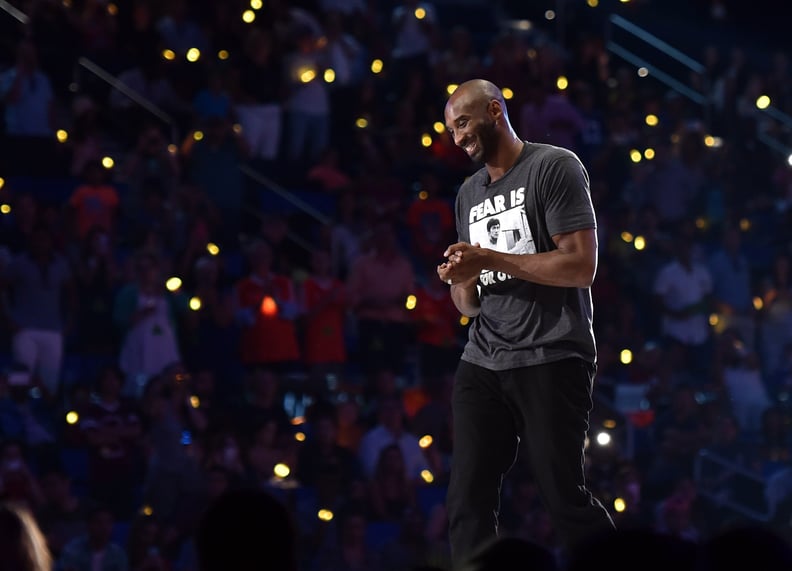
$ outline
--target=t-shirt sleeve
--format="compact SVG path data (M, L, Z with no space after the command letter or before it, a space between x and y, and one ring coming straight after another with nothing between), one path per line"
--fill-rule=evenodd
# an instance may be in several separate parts
M546 224L550 236L596 227L596 220L590 194L589 178L585 168L579 160L573 155L569 154L560 157L550 162L541 181L540 188L544 198L544 205Z

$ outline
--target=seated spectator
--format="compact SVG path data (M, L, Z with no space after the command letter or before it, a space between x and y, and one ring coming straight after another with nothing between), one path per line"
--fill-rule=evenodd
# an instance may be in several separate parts
M3 568L15 571L52 571L52 558L45 538L41 532L33 515L27 508L12 503L2 502L0 506L0 551Z
M198 571L226 571L232 569L240 571L254 571L265 568L270 568L285 571L297 571L296 532L291 516L285 507L276 499L263 491L243 490L224 494L214 500L201 518L196 535L197 556L199 565Z
M271 420L275 422L276 433L286 431L290 425L290 419L283 405L280 388L281 384L279 376L269 369L262 367L254 367L249 371L246 381L246 389L237 411L234 420L234 426L238 434L249 435L265 423Z
M115 519L111 510L98 504L90 507L87 517L87 532L66 544L57 562L58 568L64 571L93 571L97 568L118 571L127 571L129 568L127 556L122 546L112 540L112 535Z
M327 542L321 547L314 560L311 571L329 571L356 570L379 571L383 570L381 554L367 542L367 528L368 522L365 510L357 504L348 506L333 519L338 521L334 528L334 533L327 538Z

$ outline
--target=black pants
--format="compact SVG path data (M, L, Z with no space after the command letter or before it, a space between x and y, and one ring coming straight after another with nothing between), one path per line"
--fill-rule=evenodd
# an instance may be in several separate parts
M592 535L612 529L614 525L607 512L585 487L584 467L584 445L592 402L593 372L591 366L579 359L568 359L552 363L503 371L492 371L462 360L457 370L452 400L453 412L453 455L447 504L454 569L460 569L475 552L496 537L502 479L515 462L518 451L527 454L536 484L563 545L571 549Z

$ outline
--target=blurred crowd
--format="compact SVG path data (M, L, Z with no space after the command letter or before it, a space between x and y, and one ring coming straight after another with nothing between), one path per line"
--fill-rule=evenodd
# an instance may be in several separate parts
M792 502L792 241L792 165L767 139L790 142L783 123L756 106L765 94L778 114L792 113L789 58L779 51L756 61L736 44L701 46L702 71L680 79L707 96L702 105L606 52L605 9L571 1L563 43L552 21L515 21L500 3L349 0L259 1L25 0L0 13L0 105L3 111L0 180L0 282L4 292L0 385L0 497L29 506L47 540L58 570L197 571L196 523L209 503L231 489L266 489L285 503L297 524L302 569L306 571L448 569L444 494L453 455L450 437L450 390L467 328L434 271L446 246L455 241L455 189L475 168L444 132L442 106L455 85L478 76L500 85L519 136L573 149L589 170L601 249L593 291L599 360L587 466L590 484L622 527L643 527L696 542L739 520L767 523L788 537ZM558 547L527 466L516 465L504 487L501 534Z

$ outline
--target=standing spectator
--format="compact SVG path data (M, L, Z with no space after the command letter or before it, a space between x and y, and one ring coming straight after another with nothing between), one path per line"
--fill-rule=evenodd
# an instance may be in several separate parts
M675 241L675 258L664 265L655 278L653 292L658 298L658 305L663 308L662 333L669 344L670 356L680 366L692 372L705 373L708 369L712 352L710 327L708 322L710 306L709 302L713 286L711 273L706 266L693 260L693 249L692 236L684 232L678 232Z
M235 285L237 304L240 310L239 315L243 326L240 351L242 363L246 365L259 365L266 364L281 367L293 366L299 359L299 350L294 320L297 315L297 302L293 282L289 277L272 273L272 248L264 241L257 241L248 248L250 273Z
M367 515L364 508L358 505L350 505L336 518L338 521L334 536L320 549L316 556L312 571L350 571L355 570L382 571L380 555L367 541Z
M365 433L360 443L359 452L362 467L367 478L371 478L375 475L380 455L385 448L393 443L397 444L402 452L405 477L412 481L419 481L421 477L421 472L428 467L424 454L417 437L409 432L405 425L405 416L401 400L396 396L391 396L382 399L378 408L378 424Z
M751 270L749 262L741 249L741 236L739 228L730 226L724 230L721 244L710 257L709 265L713 286L713 299L717 313L725 329L735 329L744 343L752 350L754 346L756 324L753 304Z
M416 0L402 0L393 9L391 15L392 28L394 36L392 42L392 56L395 68L395 85L399 86L411 70L418 70L424 77L428 78L436 37L437 16L433 3Z
M371 518L377 521L386 521L399 522L411 511L417 509L417 497L416 482L407 476L404 458L399 444L395 443L387 446L381 450L378 457L375 471L369 482L369 490L370 504L372 511Z
M87 533L73 540L66 545L57 563L58 568L64 571L94 571L98 569L104 571L128 571L128 561L124 549L118 544L112 540L112 532L115 521L111 510L96 504L90 510L87 519Z
M282 57L273 35L254 28L247 36L244 47L244 51L238 65L233 72L237 78L237 87L234 105L234 111L239 120L243 135L250 150L251 157L273 162L280 154L282 127L282 106L284 95L284 82Z
M413 315L416 325L416 339L420 371L423 378L438 379L455 371L462 349L458 329L460 314L448 295L447 289L442 282L430 277L416 290L416 303Z
M529 97L520 110L520 135L527 140L546 143L562 147L578 152L584 127L583 117L577 107L563 94L551 92L549 87L536 78L529 86Z
M43 470L40 478L44 501L41 507L36 511L36 516L54 557L59 557L65 545L84 533L86 529L86 502L75 495L69 475L64 471L58 468Z
M323 77L326 64L324 55L318 50L317 43L318 39L310 29L304 28L295 33L295 48L285 56L285 73L289 80L285 105L287 111L286 158L292 165L312 165L318 160L329 144L330 138L330 101L328 89Z
M81 411L79 424L90 453L89 468L89 486L92 492L92 498L111 508L118 519L127 519L137 506L136 487L143 477L142 470L143 452L141 444L142 424L137 408L132 400L122 397L123 379L122 372L112 365L102 369L99 374L94 398L85 410Z
M51 159L54 145L54 107L55 99L48 75L39 68L37 53L33 42L25 38L17 46L16 66L0 75L0 103L5 107L5 131L9 138L5 166L6 174L20 171L26 174L42 171L42 157Z
M329 373L337 376L343 373L343 367L347 360L345 323L346 311L344 284L332 275L331 261L329 251L317 250L312 253L312 272L304 281L302 287L302 303L305 314L304 343L304 361L311 370L311 374L316 383L323 383Z
M113 319L123 338L119 359L119 365L126 379L124 394L137 396L150 378L162 372L164 368L181 360L177 323L188 307L180 292L170 292L166 290L159 260L153 254L139 253L135 261L135 279L121 288L115 296L113 311Z
M121 168L121 179L128 187L122 198L121 209L127 224L134 227L136 222L135 216L142 205L141 197L145 194L144 189L152 187L160 189L166 201L176 190L180 167L177 156L169 151L168 143L160 126L146 121L141 127L136 126L136 139L134 145L126 155L126 159Z
M196 48L205 53L208 47L208 42L204 32L189 12L190 4L185 0L171 0L166 4L164 16L157 22L156 27L162 40L162 44L167 48L173 50L177 55L182 57L192 48Z
M2 272L9 296L6 312L13 337L12 344L13 358L19 364L24 365L33 376L40 381L49 397L55 397L58 393L63 355L64 335L69 328L76 306L72 275L66 261L56 253L49 230L39 225L31 234L28 252L15 257Z
M93 228L98 228L114 238L120 198L118 191L114 185L109 182L107 173L99 160L87 162L82 173L82 183L74 190L69 199L69 205L72 209L76 236L78 240L83 240Z
M385 366L401 374L404 364L404 357L409 344L409 314L405 306L407 296L414 293L415 285L412 265L400 250L393 225L387 221L378 225L373 234L371 250L356 261L347 282L350 305L357 321L358 347L358 357L365 374L380 366Z

